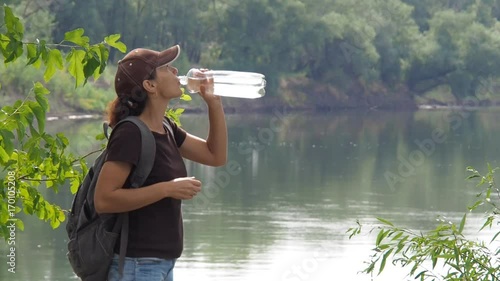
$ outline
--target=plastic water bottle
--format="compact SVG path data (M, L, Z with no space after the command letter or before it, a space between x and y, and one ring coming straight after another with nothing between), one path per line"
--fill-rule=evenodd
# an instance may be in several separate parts
M214 94L221 96L252 99L259 98L265 95L266 80L264 75L259 73L238 71L216 70L201 71L200 69L192 69L184 76L179 76L179 80L189 93L195 93L199 92L201 84L208 79L214 79Z

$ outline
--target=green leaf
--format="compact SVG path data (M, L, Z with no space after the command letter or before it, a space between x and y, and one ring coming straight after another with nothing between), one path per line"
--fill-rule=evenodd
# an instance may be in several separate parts
M65 33L64 41L68 41L74 43L82 47L87 48L89 47L89 43L90 41L89 37L85 36L83 36L84 32L84 28L78 28L76 29Z
M30 204L26 204L26 201L24 207L24 212L29 215L33 215L34 214L34 210L32 205Z
M467 166L466 169L466 171L472 172L476 172L477 174L477 170L476 170L471 166Z
M403 232L400 232L396 234L392 239L392 241L399 239L403 234Z
M389 221L382 218L377 218L377 220L378 220L384 224L394 227L394 225Z
M432 262L432 268L434 269L437 263L438 257L439 256L434 256L434 254L431 258Z
M35 116L37 120L38 126L38 130L39 132L43 132L45 128L46 115L43 109L39 104L39 103L32 102L28 104L30 108Z
M85 76L83 68L83 61L85 58L86 53L82 50L77 50L73 49L67 57L66 60L68 61L69 65L68 72L75 78L76 82L75 87L79 87L78 86L83 84L85 80Z
M8 154L7 154L5 150L1 145L0 147L0 160L2 164L6 163L9 159L10 158Z
M38 45L37 43L36 50L36 57L40 57L43 59L37 59L37 60L33 62L33 66L38 69L42 65L42 61L45 62L47 61L50 49L46 47L46 41L44 40L40 40L40 42L37 38ZM35 60L35 58L32 59Z
M2 33L0 33L0 49L4 57L7 57L9 54L6 49L11 39L9 37Z
M383 269L384 270L386 263L386 261L388 257L391 253L393 250L394 249L390 249L390 250L386 252L383 256L380 266L378 274L382 273Z
M125 44L121 42L117 41L120 39L121 35L119 34L114 34L106 37L105 37L104 41L110 46L115 48L119 50L120 52L125 53L127 49Z
M456 245L454 245L454 255L456 263L456 265L459 265L460 263L460 252Z
M192 97L190 95L186 94L183 93L180 98L182 100L187 101L191 101L192 99Z
M480 177L479 175L475 174L470 176L469 176L466 178L467 180Z
M483 205L483 201L476 201L473 206L468 207L469 211L475 210L477 208L482 205Z
M47 143L48 146L54 146L55 144L55 139L51 136L53 135L48 134L44 134L43 136L43 140Z
M500 234L500 232L497 232L493 237L490 242L492 242L496 240L496 239ZM500 251L500 248L499 249Z
M24 231L24 224L22 220L18 219L16 219L15 224L16 224L16 228L22 231Z
M32 44L28 44L26 45L27 53L27 57L28 61L26 65L29 65L34 64L40 61L39 59L41 54L38 49L39 49L38 46L40 45Z
M0 134L3 143L2 146L5 150L5 151L9 156L14 150L14 146L13 141L15 137L13 133L10 131L6 129L2 129L0 130Z
M6 64L10 62L14 61L22 55L23 51L23 45L22 41L19 41L22 39L17 39L11 34L10 33L7 37L9 38L5 47L2 51L4 54L5 59L4 62Z
M24 200L29 200L31 197L27 189L25 188L20 188L19 190L21 198L22 196Z
M40 82L36 82L34 88L35 98L36 100L45 112L48 112L49 108L49 106L48 99L44 96L47 95L51 92L43 86Z
M71 180L70 190L72 194L76 194L76 193L78 190L80 183L80 181L76 178L75 178Z
M56 134L58 143L60 143L60 145L62 148L66 148L69 144L69 141L66 136L62 133L58 133Z
M58 228L60 225L60 221L58 220L52 219L50 222L51 227L54 229Z
M46 203L47 204L43 204L45 205L46 212L47 210L47 216L45 217L53 219L55 214L54 206Z
M38 207L35 211L35 213L39 219L44 220L45 220L47 214L45 209L43 208Z
M23 142L26 135L26 126L28 125L25 117L19 114L16 114L11 117L15 120L16 127L17 125L16 130L19 141Z
M57 69L63 69L64 65L63 64L63 59L60 51L56 49L51 49L47 56L47 59L45 63L46 65L46 69L44 75L44 80L47 82L53 77Z
M88 58L84 66L84 73L85 79L84 84L87 82L88 78L97 73L98 74L99 74L99 71L98 70L100 66L100 61L97 59L93 57L89 57L91 58ZM97 75L98 78L100 76L98 75ZM94 77L96 80L96 76L95 76Z
M378 250L383 251L391 247L391 245L387 244L382 244L378 246Z
M24 28L21 22L18 17L15 16L12 12L11 8L7 6L4 6L5 18L5 24L9 33L19 34L21 37L20 40L24 32Z
M96 60L99 65L96 69L93 74L94 76L94 80L97 80L104 71L109 54L109 51L105 48L104 47L105 52L103 54L101 50L101 45L104 46L104 44L98 44L100 45L95 45L89 50L89 54ZM107 57L104 61L103 57Z
M107 65L107 63L109 56L109 51L104 44L99 44L100 58L100 69L99 71L101 75L104 71Z
M461 235L462 233L465 225L467 214L467 213L465 213L460 223L459 229L458 231Z
M3 209L1 213L0 211L0 224L3 224L8 221L10 217L9 218L9 214L8 211L4 210ZM3 205L6 206L7 206L7 204Z
M48 89L44 87L42 83L36 81L34 91L35 89L35 94L43 95L47 95L51 93L50 92Z
M387 232L386 232L383 230L381 230L378 235L376 241L376 246L379 246L382 240L384 239Z
M415 276L415 279L421 278L421 280L425 280L424 277L425 279L425 274L428 272L425 270L423 271L422 271Z
M65 220L65 215L63 211L62 210L58 210L57 213L57 220L61 221L61 222Z
M481 231L485 228L489 226L491 229L493 221L495 220L495 216L493 215L489 215L482 227L480 229Z

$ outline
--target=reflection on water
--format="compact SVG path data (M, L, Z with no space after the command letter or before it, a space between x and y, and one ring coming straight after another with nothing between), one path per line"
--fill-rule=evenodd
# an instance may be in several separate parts
M450 220L459 221L468 204L473 201L473 184L465 181L465 167L470 165L484 171L487 163L498 167L497 145L500 134L497 111L472 112L424 111L414 113L396 112L359 112L351 111L320 115L289 114L280 111L269 115L227 115L230 144L228 165L218 168L206 167L187 161L189 174L202 180L204 192L195 199L184 204L185 232L185 250L177 265L175 274L177 280L370 280L370 276L360 274L373 246L374 236L366 234L350 240L345 233L358 219L368 227L378 217L384 217L406 227L423 230L434 228L436 215L446 215ZM65 256L66 235L62 227L54 231L34 218L26 218L27 231L17 233L17 273L13 275L4 270L0 271L0 280L71 280L73 276ZM100 121L54 121L48 124L51 130L67 132L75 153L84 154L101 146L93 139L100 131ZM186 115L182 118L183 126L190 132L203 137L207 132L206 116ZM56 196L48 191L46 197L68 208L72 198L66 189ZM373 280L404 280L404 272L398 269L391 269ZM482 217L477 214L470 219L469 233L476 236ZM6 265L6 256L1 254L0 262Z

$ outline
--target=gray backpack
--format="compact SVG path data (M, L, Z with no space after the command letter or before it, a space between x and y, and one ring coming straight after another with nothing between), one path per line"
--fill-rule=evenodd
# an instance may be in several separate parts
M107 149L104 149L88 172L74 197L71 209L68 218L66 228L69 240L67 256L74 272L84 281L103 281L107 280L108 271L111 264L117 240L120 236L120 274L122 273L128 239L128 213L112 214L97 214L94 207L94 193L98 177L107 155ZM116 124L114 129L126 122L131 122L139 128L141 133L141 153L138 165L130 174L131 188L141 187L151 171L155 159L156 147L154 137L148 127L137 116L129 116ZM164 126L173 137L172 127L165 119ZM104 131L106 138L108 128L105 122Z

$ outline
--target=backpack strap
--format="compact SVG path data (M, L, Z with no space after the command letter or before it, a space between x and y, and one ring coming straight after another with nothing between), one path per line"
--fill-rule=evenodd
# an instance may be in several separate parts
M142 186L149 175L153 166L156 152L156 145L154 137L149 128L136 116L128 116L117 123L114 128L115 129L121 124L125 122L132 122L139 128L141 136L141 151L138 164L132 172L130 178L131 188L137 188ZM129 219L128 212L118 215L117 226L121 225L119 261L119 268L120 276L122 276L123 272L129 232ZM105 136L107 135L107 127L103 127Z
M131 122L135 124L139 129L141 134L141 152L138 164L135 168L131 175L130 181L132 188L137 188L141 186L145 181L149 175L151 171L153 166L156 153L156 145L154 137L150 130L138 117L134 116L129 116L119 122Z
M174 141L175 141L175 138L172 127L168 119L168 117L164 116L163 123L164 128L169 132L170 132L170 134Z
M108 122L103 122L103 132L106 139L109 140L109 131L108 133L109 126Z

